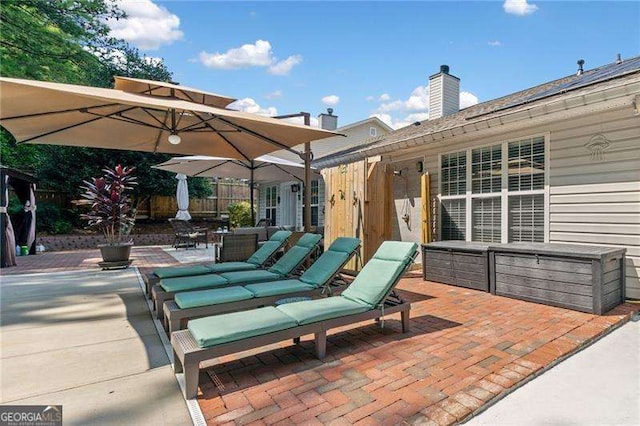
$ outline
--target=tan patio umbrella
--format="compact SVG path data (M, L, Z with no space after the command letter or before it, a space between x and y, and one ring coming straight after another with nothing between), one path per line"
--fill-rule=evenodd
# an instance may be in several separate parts
M173 83L164 82L126 77L118 76L114 76L115 81L114 88L118 90L134 93L145 94L162 97L185 100L219 108L224 108L237 99L221 95L207 92Z
M254 199L254 183L259 182L284 182L292 180L300 180L304 185L305 173L304 165L288 160L268 155L264 155L250 161L227 158L204 156L194 156L176 157L151 167L158 169L194 177L209 177L246 179L250 181L250 198L252 223L255 224ZM321 174L313 168L311 172L312 177L318 178Z
M337 135L335 133L253 114L219 108L180 99L127 92L120 90L0 77L0 119L3 127L10 131L19 143L32 143L89 147L179 154L210 155L249 160L279 149L290 150L294 145Z

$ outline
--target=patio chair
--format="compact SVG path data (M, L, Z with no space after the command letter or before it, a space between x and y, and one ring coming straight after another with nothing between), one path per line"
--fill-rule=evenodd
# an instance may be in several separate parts
M308 334L314 334L316 355L320 359L325 357L327 330L372 319L377 320L387 315L400 312L403 333L409 331L410 305L398 297L393 290L418 253L416 243L386 241L382 244L374 256L363 268L351 285L339 296L286 304L276 307L270 306L253 310L249 316L243 311L195 319L189 322L188 329L171 333L174 371L178 373L184 372L185 384L184 393L187 400L196 397L197 393L200 362L243 351L257 348L290 339L296 339Z
M172 218L173 219L168 219L174 231L174 240L172 246L176 248L176 249L183 246L186 248L192 247L196 247L199 242L204 242L206 247L208 248L208 228L193 227L189 221L185 220Z
M278 231L261 247L251 255L243 262L208 263L200 265L169 267L157 268L151 273L147 275L146 286L147 295L151 296L151 288L163 279L192 276L216 273L263 268L270 265L276 254L284 247L291 235L291 231Z
M258 234L241 234L237 235L233 234L227 234L222 237L222 242L219 250L219 254L216 260L217 263L236 262L243 262L249 259L258 249Z
M163 306L165 328L169 333L181 329L188 319L255 308L272 304L284 297L317 296L324 294L330 295L334 292L334 288L340 288L336 280L345 264L358 252L361 242L358 238L339 237L331 245L299 278L272 282L267 282L215 289L180 293L176 294L173 300L165 302Z
M162 319L164 301L173 300L175 293L233 286L240 284L282 280L290 277L303 266L304 262L317 250L321 236L314 234L307 234L299 240L297 244L268 269L260 269L226 272L219 274L209 274L195 276L163 279L156 285L152 287L152 294L157 319Z

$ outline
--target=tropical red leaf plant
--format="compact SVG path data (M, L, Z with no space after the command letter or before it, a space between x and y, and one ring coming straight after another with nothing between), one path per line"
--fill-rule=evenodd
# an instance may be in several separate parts
M87 220L88 226L99 230L104 234L107 244L114 245L131 242L129 235L135 224L136 209L132 208L131 197L128 193L137 183L133 173L135 169L118 165L114 169L108 168L103 169L104 177L92 178L92 182L84 181L82 197L91 203L91 207L88 213L81 215L82 219Z

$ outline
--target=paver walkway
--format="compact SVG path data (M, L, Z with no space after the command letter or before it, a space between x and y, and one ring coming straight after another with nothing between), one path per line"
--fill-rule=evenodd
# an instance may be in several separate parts
M201 393L199 399L204 415L212 425L233 421L237 424L272 424L277 422L319 424L448 424L461 421L489 401L502 396L511 389L604 332L629 318L634 306L624 304L602 317L515 300L446 285L424 282L416 273L401 281L401 295L412 302L412 332L401 335L399 320L386 320L383 329L373 323L362 323L332 332L328 339L326 360L315 360L310 335L298 346L287 342L220 359L216 365L200 372Z

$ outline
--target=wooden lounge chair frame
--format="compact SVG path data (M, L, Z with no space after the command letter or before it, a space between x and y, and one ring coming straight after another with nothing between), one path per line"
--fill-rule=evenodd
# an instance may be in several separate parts
M314 333L315 352L318 359L323 359L326 354L326 339L328 330L347 325L372 319L377 320L389 314L401 313L402 333L408 332L410 327L410 303L404 302L400 297L396 295L394 289L417 255L417 251L390 288L379 307L360 313L330 319L240 340L226 343L207 348L200 348L189 330L176 331L171 334L171 342L173 349L173 364L175 373L184 373L185 383L184 394L186 399L191 399L197 396L200 362L223 356L280 342L284 340L294 339L294 343L298 343L300 337Z
M168 292L163 289L160 284L155 284L151 290L154 310L156 314L156 319L163 320L163 306L165 302L173 299L176 292ZM289 275L282 277L280 277L276 280L281 280L291 278L296 278L297 274L304 266L307 260L311 258L319 249L319 242L308 253L291 271ZM223 285L219 285L212 287L203 287L191 290L185 290L188 291L195 291L230 287L240 285L237 283L230 283Z
M146 275L145 284L145 288L147 297L151 299L152 293L152 288L159 283L160 279L155 273L151 272ZM272 265L273 261L276 256L282 249L287 243L289 238L282 240L280 245L265 261L261 266L260 264L260 269L264 269ZM243 234L246 235L257 235L255 234ZM212 263L210 262L204 262L207 263Z
M360 257L359 250L361 246L359 244L354 251L338 268L338 272L317 288L303 291L249 299L233 302L182 309L177 304L174 300L166 301L163 306L165 330L170 334L174 331L181 330L188 320L201 317L251 309L274 304L277 301L285 298L302 297L318 297L325 294L328 296L340 294L346 283L341 277L341 271L348 262L355 256Z

